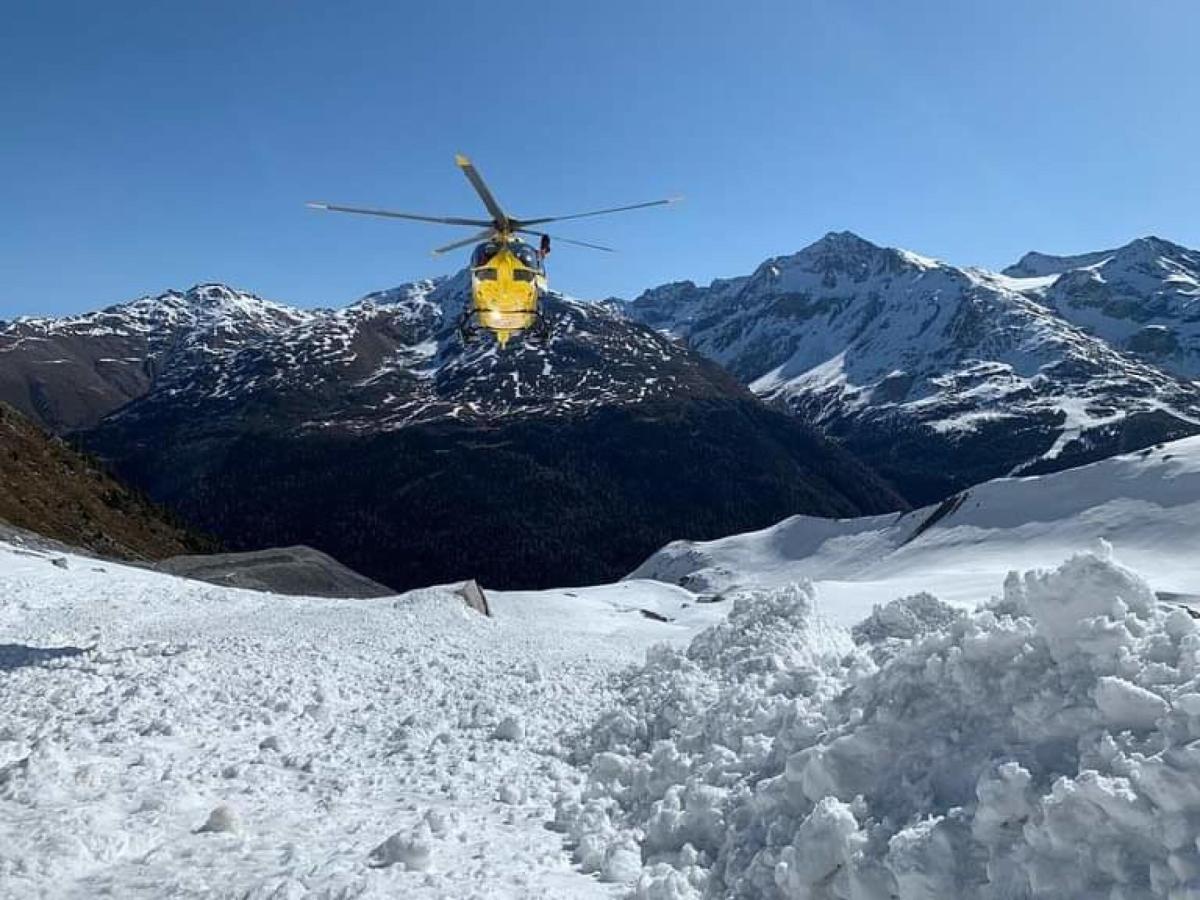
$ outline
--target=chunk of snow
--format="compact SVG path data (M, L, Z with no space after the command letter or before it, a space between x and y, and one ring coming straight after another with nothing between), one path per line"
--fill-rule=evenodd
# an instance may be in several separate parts
M500 721L493 734L494 739L518 742L523 740L525 735L525 728L522 719L514 715L509 715Z
M1102 676L1095 690L1096 703L1107 724L1116 728L1128 728L1147 729L1153 727L1156 721L1168 712L1169 704L1163 698L1122 678L1111 676Z
M411 871L426 871L431 867L432 847L428 827L420 827L412 832L396 832L376 847L369 856L369 865L379 868L397 865Z
M219 805L212 810L203 825L198 829L197 833L235 833L241 830L240 818L232 808L226 805Z
M594 869L635 840L646 864L637 880L636 896L688 897L694 884L719 885L712 895L914 900L943 897L1188 897L1200 873L1200 633L1194 620L1158 603L1145 581L1101 549L1073 557L1056 569L1009 576L1001 596L965 614L924 595L883 605L856 631L857 645L820 622L812 587L740 592L728 621L698 635L686 651L656 650L626 682L620 702L594 726L580 759L590 765L587 782L558 800L558 823L575 839L580 864Z

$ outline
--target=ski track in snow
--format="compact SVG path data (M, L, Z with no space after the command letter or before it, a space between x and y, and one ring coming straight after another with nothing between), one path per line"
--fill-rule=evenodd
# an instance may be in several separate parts
M0 546L0 897L604 897L618 889L577 871L558 834L545 828L556 792L578 778L560 745L615 700L610 677L659 639L686 639L696 629L650 620L638 610L678 607L685 592L664 585L640 584L554 593L492 595L493 620L474 613L447 589L430 589L381 600L304 600L217 587L74 556L63 570L47 555Z

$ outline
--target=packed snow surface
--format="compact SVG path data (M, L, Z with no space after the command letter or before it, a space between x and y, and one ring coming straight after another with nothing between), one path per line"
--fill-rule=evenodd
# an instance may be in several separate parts
M778 586L805 579L815 581L821 614L847 628L869 614L879 599L932 590L944 601L970 607L991 595L1011 568L1050 567L1103 539L1111 543L1123 561L1144 573L1153 589L1165 595L1200 596L1200 438L1187 438L1079 468L1042 476L999 479L976 486L940 504L903 514L836 520L796 516L763 530L707 542L672 542L634 571L632 578L653 578L682 585L702 594L717 595L745 585Z
M560 836L545 828L554 795L578 776L562 745L614 699L611 677L659 640L683 641L720 615L678 588L651 583L526 594L490 594L491 620L472 611L448 588L372 600L305 599L229 589L80 557L60 557L0 543L0 897L514 897L610 897L615 889L573 867Z

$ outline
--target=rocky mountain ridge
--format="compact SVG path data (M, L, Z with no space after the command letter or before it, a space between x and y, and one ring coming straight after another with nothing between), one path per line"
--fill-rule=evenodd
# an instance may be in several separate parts
M784 406L837 439L890 479L914 503L932 502L971 484L1001 475L1064 468L1200 430L1200 387L1188 374L1188 353L1155 353L1155 348L1190 347L1195 305L1200 302L1200 268L1196 254L1154 239L1136 241L1118 251L1062 259L1034 253L1004 273L956 267L900 249L879 247L849 232L830 234L796 254L768 259L749 276L719 280L704 288L685 281L649 290L627 305L630 315L678 339L729 369L761 398ZM1147 328L1161 336L1156 344L1147 338Z
M714 537L737 528L758 527L795 511L834 516L897 508L905 502L867 469L794 418L766 407L722 368L607 304L589 304L552 294L545 303L555 328L546 343L516 342L503 352L488 342L462 348L454 328L469 286L463 275L403 285L337 309L295 310L224 286L206 285L67 320L28 320L0 325L0 393L73 434L132 483L238 550L306 543L395 588L474 578L489 586L531 587L617 578L659 545L676 536ZM114 378L99 358L125 358L138 378Z

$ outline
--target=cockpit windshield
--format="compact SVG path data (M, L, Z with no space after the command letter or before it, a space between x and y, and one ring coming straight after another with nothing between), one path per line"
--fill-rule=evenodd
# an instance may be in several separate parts
M517 257L524 266L536 270L541 268L540 257L536 249L522 242L513 241L508 244L509 250ZM497 241L489 241L476 246L471 259L471 265L474 269L485 265L501 250L501 244Z
M509 245L512 251L524 265L535 270L540 268L540 259L536 250L527 244L522 243Z
M471 262L472 267L477 267L485 265L489 260L499 252L500 246L498 242L494 241L488 241L488 242L477 245L473 252Z

